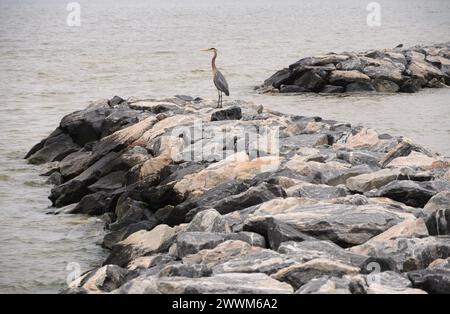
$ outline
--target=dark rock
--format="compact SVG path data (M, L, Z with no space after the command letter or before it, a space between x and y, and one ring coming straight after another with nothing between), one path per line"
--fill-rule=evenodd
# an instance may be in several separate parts
M62 175L58 172L53 172L48 178L46 181L47 184L54 185L59 185L63 183L63 179Z
M407 79L401 86L400 88L400 92L405 93L415 93L421 90L422 85L420 81L415 79Z
M424 207L431 197L438 192L428 185L422 182L418 182L407 180L401 180L399 181L393 181L383 186L375 191L366 192L365 196L374 197L387 197L413 207Z
M450 234L450 191L443 191L433 196L425 206L424 211L427 215L426 224L430 235L445 235Z
M60 133L59 135L54 136L47 139L41 148L29 156L28 157L28 162L32 164L41 164L49 162L57 161L61 161L65 157L70 154L80 149L78 145L74 143L72 139L68 134L64 133Z
M187 265L180 263L168 265L162 269L159 273L159 277L178 277L193 278L206 277L211 275L212 271L207 265L203 264L193 264Z
M324 85L321 91L319 92L324 93L340 93L344 92L344 87L340 86L330 85Z
M232 107L231 107L214 111L211 116L211 121L236 120L240 120L242 117L242 111L240 107L234 106Z
M317 204L315 205L296 206L286 209L286 212L280 212L275 209L275 213L270 213L269 208L262 212L255 211L252 215L247 218L244 224L244 230L255 231L259 230L262 226L268 226L271 219L277 220L289 225L298 231L318 239L329 240L343 247L347 247L363 243L402 221L401 217L388 209L381 206L373 205L366 205L358 206L335 204Z
M321 76L311 71L309 71L300 76L299 78L294 81L294 85L300 86L300 87L305 89L307 91L311 91L318 92L322 87L325 83Z
M274 198L286 196L284 190L279 186L263 182L259 186L251 187L247 190L241 193L234 195L229 196L217 201L210 204L216 210L221 214L225 214L246 208L265 202ZM201 208L198 207L188 212L187 216L186 216L189 221L192 218L194 214L198 212Z
M401 237L385 241L375 241L350 248L350 251L355 253L362 254L372 257L386 259L394 261L398 270L404 272L417 270L426 268L431 263L437 259L450 257L450 243L449 238L444 236L438 237L434 237L430 236L425 238L407 238Z
M424 290L429 293L436 294L450 294L450 270L439 269L435 270L426 269L410 272L408 273L408 277L412 282L414 287Z
M346 92L375 92L376 90L372 84L368 82L354 82L356 83L351 83L346 86Z
M303 87L296 85L282 85L280 88L280 93L300 93L308 91Z
M111 212L114 210L115 202L114 197L106 193L102 192L96 192L98 193L91 194L84 196L75 208L70 213L76 214L99 215L101 215L107 212Z
M377 92L388 93L394 93L398 92L400 88L398 84L389 80L380 79L377 79L373 80L373 85L375 89Z
M123 103L124 101L125 103L125 100L118 96L114 96L112 99L108 100L108 103L110 107L113 107Z
M408 156L413 151L422 153L430 157L433 155L427 150L421 146L411 142L410 140L402 140L402 141L395 146L395 147L388 151L384 157L380 160L380 164L383 168L389 165L389 163L393 161L395 158L404 156Z
M91 191L95 192L102 191L113 191L119 189L124 186L126 172L124 171L115 171L117 172L112 172L101 178L96 182L88 187Z
M292 74L290 69L284 69L277 72L265 81L264 84L266 86L272 86L276 88L278 88L282 85L284 84L288 84L293 81L293 79Z
M72 113L66 116L61 120L60 127L70 135L76 144L83 146L87 143L99 140L102 133L102 126L105 119L110 113L111 109L107 103L98 103L83 110Z

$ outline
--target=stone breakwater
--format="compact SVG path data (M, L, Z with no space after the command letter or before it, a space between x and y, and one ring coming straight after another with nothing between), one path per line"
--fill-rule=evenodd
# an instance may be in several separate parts
M450 293L450 165L450 161L405 138L378 133L372 129L320 118L281 114L250 103L235 101L225 103L224 109L215 109L215 102L183 96L160 100L112 99L93 103L85 109L65 116L53 133L33 147L26 157L30 163L46 164L48 181L54 185L49 198L54 203L54 214L80 213L103 216L108 231L101 245L111 250L103 266L87 272L71 284L66 293L421 293Z
M377 92L388 93L402 92L407 93L417 92L422 88L439 88L450 85L450 43L430 46L415 46L407 49L399 48L379 50L372 50L359 53L330 53L320 56L304 58L277 72L264 82L262 90L266 92L273 91L283 93L299 93L304 92L327 93Z

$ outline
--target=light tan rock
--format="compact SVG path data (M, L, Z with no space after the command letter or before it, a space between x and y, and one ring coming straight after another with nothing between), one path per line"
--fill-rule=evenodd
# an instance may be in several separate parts
M367 294L426 294L428 293L420 289L410 288L399 287L395 287L385 286L377 284L372 284L368 287L367 292Z
M399 170L383 169L375 172L352 177L346 180L346 186L349 190L358 192L363 193L382 186L394 180L396 180L400 172Z
M388 167L396 167L394 168L403 167L416 167L426 169L432 167L433 163L437 162L438 160L437 158L433 158L426 155L418 152L412 151L408 156L400 157L398 157L393 160L389 163Z
M339 83L343 82L347 83L360 82L366 82L370 81L370 77L358 71L343 71L337 70L332 72L330 76L329 81L331 84L335 83Z
M250 253L262 250L261 248L257 247L253 247L249 244L245 242L238 240L229 240L220 244L213 249L202 250L195 254L188 255L182 258L184 264L198 264L203 263L211 267L223 263L236 257L243 256Z
M226 273L224 274L217 274L210 277L195 278L173 277L163 277L158 279L157 284L158 290L163 293L180 294L187 293L206 294L282 294L293 293L292 287L286 283L282 283L262 273Z
M280 157L276 156L270 156L258 158L251 160L245 152L239 152L223 160L213 164L195 174L187 175L181 180L175 184L174 189L181 195L185 195L193 192L197 192L196 196L200 194L205 190L207 190L227 181L235 179L240 180L249 179L262 172L273 171L278 168L280 161Z
M347 140L345 144L335 144L336 147L343 147L351 149L365 148L369 148L378 144L380 140L379 139L378 134L375 130L367 128L363 128L360 132L354 135L351 135Z

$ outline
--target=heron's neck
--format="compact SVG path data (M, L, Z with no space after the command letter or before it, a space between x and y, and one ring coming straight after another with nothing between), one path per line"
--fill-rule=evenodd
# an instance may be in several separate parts
M217 53L218 52L214 51L214 55L212 59L212 62L211 63L213 72L216 72L217 70L215 62L217 57Z

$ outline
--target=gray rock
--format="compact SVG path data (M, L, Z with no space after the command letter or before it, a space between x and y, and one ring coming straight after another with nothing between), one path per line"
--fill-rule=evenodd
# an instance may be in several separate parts
M295 294L351 294L350 284L350 280L346 278L331 277L327 276L323 276L321 277L312 279L308 282L295 291Z
M194 278L172 277L164 277L157 280L158 291L162 293L179 294L183 294L187 293L192 294L283 294L292 293L293 289L288 285L280 282L269 277L268 275L260 273L249 274L235 273L228 273L226 274L218 274L211 277Z
M226 108L214 111L211 116L211 121L234 120L240 120L242 117L242 111L240 107L234 106L232 107Z
M268 249L265 249L247 254L243 256L239 256L235 258L219 264L213 267L213 271L215 274L224 273L261 273L272 274L295 263L295 260L287 256Z
M367 259L367 256L356 254L343 249L334 243L329 241L307 240L308 241L298 242L290 241L281 243L278 249L279 253L285 254L294 258L298 261L305 262L315 259L322 258L333 260L357 267L361 267Z
M188 226L185 231L188 232L228 232L229 228L224 220L220 214L214 209L210 209L197 213Z
M366 205L358 206L335 204L318 204L306 206L297 206L287 209L283 212L272 215L256 211L255 213L247 218L244 224L244 230L254 230L263 225L271 226L266 222L272 219L280 221L291 226L296 230L307 235L313 236L319 239L332 241L343 247L361 244L402 221L401 217L392 211L382 206L372 205Z
M405 238L399 237L399 238L383 241L377 241L353 247L349 250L355 253L374 257L392 259L397 265L397 269L404 272L418 270L426 268L431 263L437 259L450 257L450 242L448 237Z
M336 186L331 186L320 184L301 183L286 189L287 196L292 197L305 197L313 199L331 199L345 196L351 193L343 186L340 185Z
M80 148L77 144L73 142L72 138L68 134L64 133L59 133L58 135L47 138L45 142L41 148L32 154L27 157L29 163L34 164L41 164L56 161L60 161L70 154L80 149Z
M424 207L424 211L427 215L426 224L430 235L445 235L450 234L450 191L443 191L433 196Z
M418 182L407 180L403 180L399 181L393 181L383 186L376 191L366 192L365 196L374 197L387 197L413 207L423 207L431 198L434 195L438 192L431 186L427 184L422 182Z
M113 246L111 253L106 260L105 264L115 264L120 266L124 266L137 257L149 255L156 253L167 251L175 236L175 231L170 227L166 225L159 225L150 231L141 230L134 233L122 241Z
M171 264L166 266L157 274L161 277L181 277L192 278L207 277L211 275L212 271L207 265L203 264L188 264L188 265L180 263Z
M107 265L93 270L89 272L85 275L76 280L69 285L69 292L73 289L81 288L85 290L90 293L106 292L110 292L118 288L125 282L128 271L122 268L115 265Z
M386 93L395 93L399 91L400 89L399 85L389 80L383 79L376 79L374 80L373 81L373 85L377 92Z
M282 85L279 90L280 93L296 93L307 92L307 90L303 87L296 85Z
M281 85L285 84L289 85L289 82L293 82L293 77L292 73L290 69L284 69L277 72L269 78L264 82L264 86L272 86L278 89Z
M340 93L344 92L344 87L340 86L332 85L324 85L320 92L323 93Z
M343 263L327 259L318 258L304 263L299 263L291 265L278 271L276 274L272 275L273 278L280 281L289 283L296 290L307 283L312 279L321 277L325 275L332 277L341 277L345 275L355 275L359 273L360 269L356 267L350 266Z
M74 214L101 215L108 212L112 212L115 206L114 197L106 193L102 192L98 192L96 193L87 195L81 199L81 200L77 205L70 213Z
M294 81L294 85L300 86L302 88L306 90L304 91L311 91L318 92L322 87L325 83L321 76L311 71L310 71L303 74L298 78Z
M346 86L345 90L347 93L360 92L375 92L376 90L374 86L369 82L355 82L347 85Z

